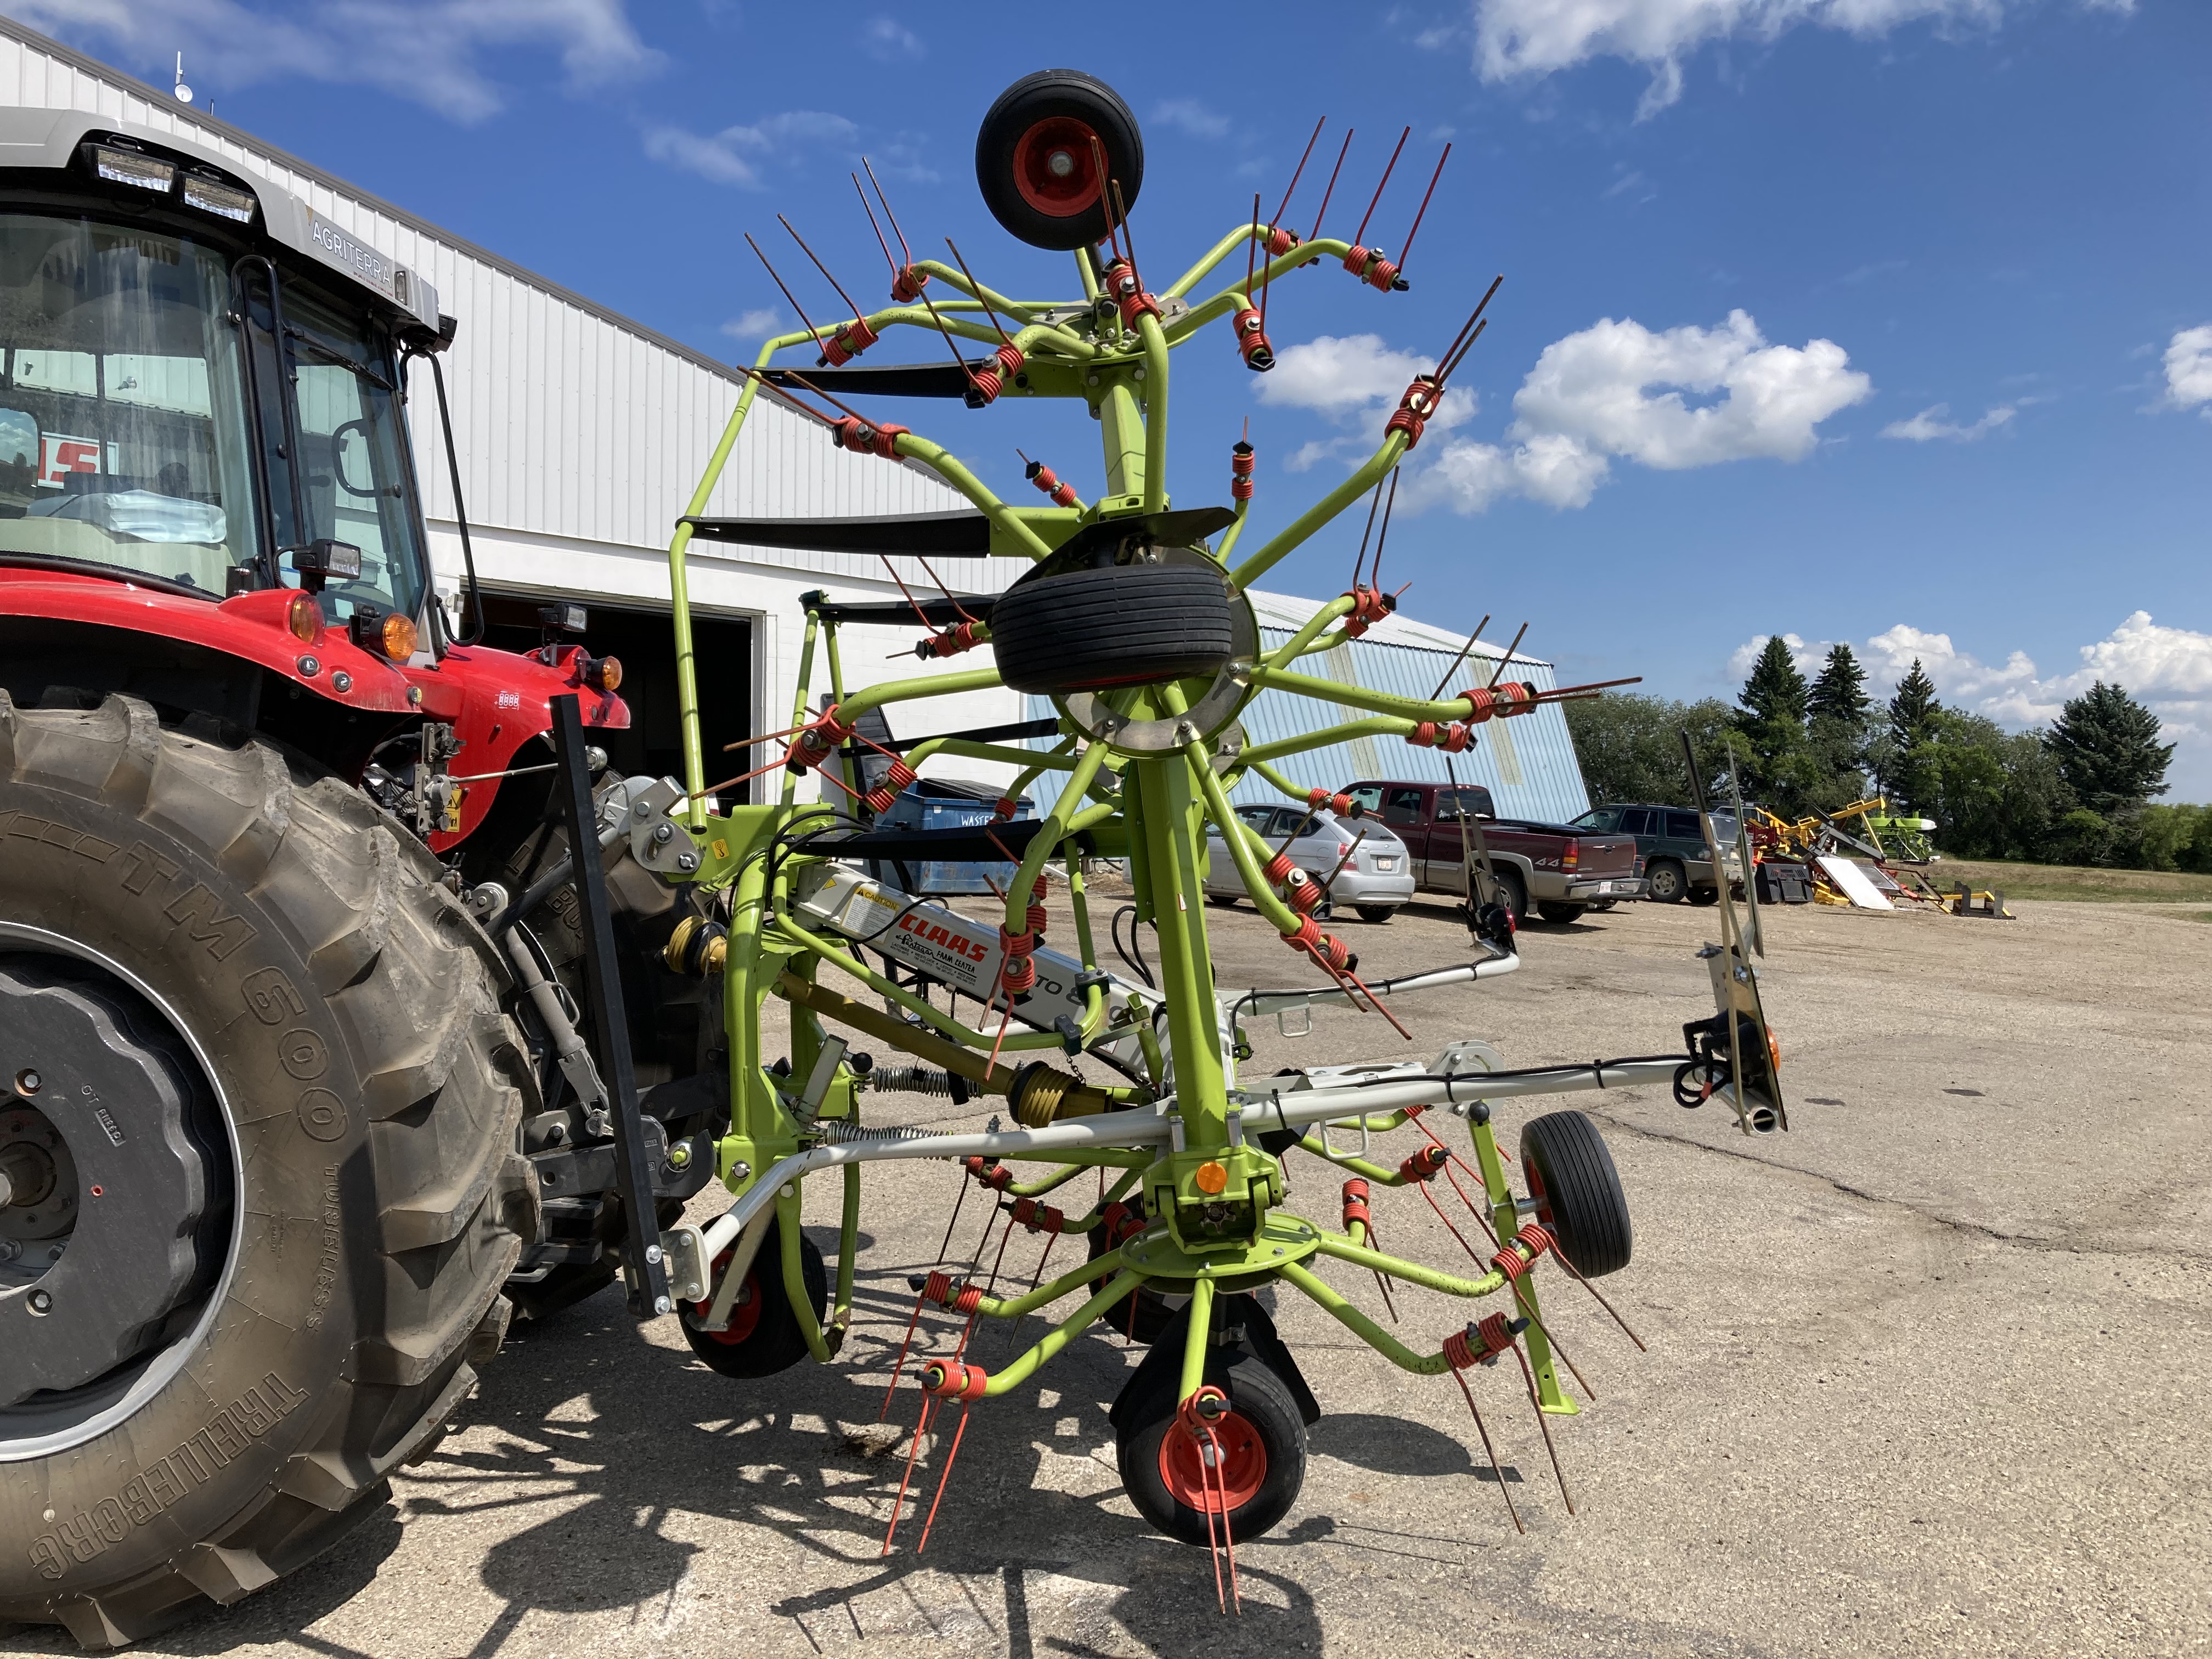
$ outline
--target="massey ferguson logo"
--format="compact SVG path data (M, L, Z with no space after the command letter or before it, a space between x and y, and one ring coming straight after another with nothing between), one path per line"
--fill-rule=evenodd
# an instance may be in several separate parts
M983 944L909 914L900 918L896 927L922 942L944 946L980 964L987 959L989 951Z

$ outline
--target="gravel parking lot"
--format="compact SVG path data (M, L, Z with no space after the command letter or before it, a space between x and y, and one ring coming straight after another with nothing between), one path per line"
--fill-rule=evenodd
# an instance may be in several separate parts
M2212 1435L2203 1405L2212 1384L2212 928L2153 906L2021 904L2015 923L1806 908L1771 913L1765 995L1783 1043L1794 1132L1751 1142L1715 1109L1684 1113L1656 1089L1504 1104L1503 1143L1530 1113L1577 1103L1604 1125L1637 1218L1637 1260L1605 1286L1651 1349L1638 1355L1589 1302L1555 1285L1549 1307L1599 1398L1557 1432L1577 1514L1566 1515L1516 1378L1474 1374L1528 1533L1515 1534L1455 1388L1400 1374L1295 1297L1277 1315L1325 1409L1301 1503L1274 1535L1242 1549L1245 1616L1221 1617L1206 1554L1151 1535L1120 1494L1105 1412L1139 1352L1103 1334L1081 1339L1030 1388L976 1411L927 1554L878 1555L901 1466L846 1450L836 1425L872 1420L911 1300L904 1276L935 1253L955 1183L936 1165L871 1172L858 1326L840 1364L741 1385L695 1364L670 1321L637 1330L611 1294L513 1339L437 1455L395 1482L389 1506L314 1567L147 1650L443 1659L443 1656L962 1651L1017 1655L1397 1653L2175 1655L2212 1652ZM1416 1055L1479 1034L1516 1064L1666 1050L1711 1003L1694 949L1716 927L1713 911L1637 904L1565 927L1532 927L1520 975L1404 1003ZM1374 973L1453 960L1465 938L1443 910L1413 910L1383 927L1340 926ZM1297 1042L1264 1031L1255 1069L1406 1053L1381 1019L1337 1012ZM1291 963L1249 907L1212 913L1223 983L1285 983ZM1392 1249L1443 1265L1459 1248L1411 1194L1380 1194L1376 1219ZM1398 1315L1427 1346L1464 1319L1463 1304L1402 1288ZM1310 1158L1294 1165L1291 1206L1333 1220L1336 1180ZM51 1651L58 1632L0 1632L0 1651ZM821 1184L818 1238L834 1237L835 1185ZM1007 1261L1026 1280L1038 1247L1021 1235ZM994 1331L974 1358L995 1365L1012 1346ZM1339 1287L1371 1306L1373 1286L1333 1270Z

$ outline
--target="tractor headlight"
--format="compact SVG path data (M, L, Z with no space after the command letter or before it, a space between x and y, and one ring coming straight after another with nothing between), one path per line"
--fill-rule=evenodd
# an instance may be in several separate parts
M243 223L252 223L258 204L251 193L224 183L187 173L183 180L183 198L189 206Z
M91 146L94 170L100 179L166 194L171 190L177 170L173 163L140 153L103 144Z

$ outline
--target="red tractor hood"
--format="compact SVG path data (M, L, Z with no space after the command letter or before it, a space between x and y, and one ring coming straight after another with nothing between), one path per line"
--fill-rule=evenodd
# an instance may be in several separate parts
M450 765L454 776L470 778L458 832L431 838L440 852L462 840L481 822L497 791L499 778L481 776L505 770L521 745L550 727L550 701L557 695L578 694L586 726L626 729L630 715L621 698L580 684L580 647L558 647L550 665L536 657L477 647L448 647L440 659L421 652L410 664L397 664L353 643L343 627L324 626L311 642L295 636L287 623L295 589L265 589L215 602L103 577L0 566L0 613L112 627L185 641L254 664L332 703L402 720L415 715L453 725L464 747Z

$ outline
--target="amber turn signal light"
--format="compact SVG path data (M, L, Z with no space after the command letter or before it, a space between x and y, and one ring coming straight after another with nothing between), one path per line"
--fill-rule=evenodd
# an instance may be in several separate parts
M576 670L580 684L604 693L613 693L622 684L623 672L619 660L612 656L592 658L586 656L579 658Z
M405 663L416 653L418 640L418 630L413 619L403 614L393 612L386 615L382 620L378 636L378 644L386 658L395 663Z
M289 602L287 611L288 629L303 644L312 644L319 637L324 623L319 605L313 596L303 592L294 595Z

